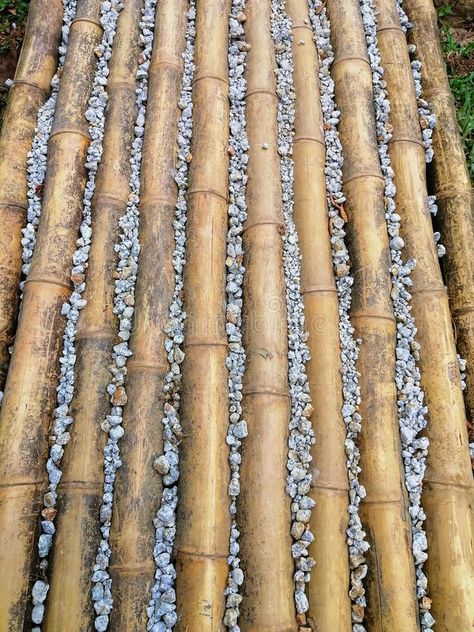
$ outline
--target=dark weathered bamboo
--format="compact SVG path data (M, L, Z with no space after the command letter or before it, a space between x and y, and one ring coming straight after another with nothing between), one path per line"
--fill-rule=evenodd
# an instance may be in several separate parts
M454 100L450 89L440 44L436 12L431 0L405 0L404 7L413 25L410 36L417 49L416 56L422 63L422 80L423 96L431 105L437 120L433 135L434 164L434 187L439 211L436 219L441 235L441 241L446 247L446 254L442 262L445 281L447 285L451 312L454 322L458 351L467 361L467 389L465 393L466 412L470 422L474 423L474 253L472 246L474 239L474 197L457 121Z
M55 401L62 328L64 320L60 313L62 304L71 292L70 268L81 217L86 173L85 161L89 138L84 114L90 94L96 59L94 51L100 40L102 29L99 20L100 0L81 0L70 31L68 48L49 147L42 216L38 231L37 242L25 290L0 416L0 567L9 570L4 576L0 601L0 629L21 630L23 625L40 498L46 479L45 463L48 449L47 431Z
M225 311L228 151L229 106L228 101L228 69L227 65L229 0L197 3L195 59L192 160L189 173L187 243L184 308L187 313L181 415L184 436L180 450L180 472L176 546L178 631L203 631L217 630L221 624L225 604L223 592L226 584L230 528L229 500L227 490L230 475L226 442L228 419L228 400L226 359L227 351Z
M337 104L341 114L339 129L344 155L343 179L346 199L348 246L352 265L354 284L351 318L358 338L362 340L357 368L360 372L362 430L361 435L361 483L366 487L367 495L360 505L360 513L371 548L367 556L369 569L366 585L368 602L367 621L370 631L400 630L416 632L418 625L414 567L411 551L411 528L403 479L397 412L395 373L396 325L392 309L389 246L384 212L384 184L379 161L374 120L372 78L358 0L328 0L327 5L331 21L332 41L335 57L332 69Z
M287 9L293 25L293 51L296 118L294 144L294 219L298 233L301 256L301 289L304 297L306 326L309 333L308 343L311 359L306 367L314 412L311 419L317 440L313 448L314 482L312 496L316 502L312 512L311 528L316 537L308 552L316 561L308 588L309 605L308 620L319 632L349 632L351 628L351 611L348 590L350 580L346 531L348 524L348 483L345 448L345 427L342 417L342 384L340 371L339 320L339 306L334 279L326 199L325 172L325 151L322 114L319 97L318 61L309 20L307 0L287 0Z
M237 516L240 533L241 565L245 575L239 625L243 631L294 630L296 626L292 576L294 569L291 553L291 523L290 500L285 491L288 429L290 409L288 373L285 283L282 260L283 248L281 236L284 230L278 147L277 106L274 47L270 31L270 2L248 0L246 8L245 36L251 47L247 57L247 87L246 110L249 151L247 198L248 215L243 234L245 275L244 280L243 341L246 354L246 368L243 387L243 417L247 420L249 433L242 448L241 484Z
M71 441L65 452L61 466L63 474L58 490L58 515L56 521L56 533L50 573L50 590L43 629L48 632L82 630L92 629L95 614L90 594L92 572L100 534L98 517L102 498L103 468L103 453L106 437L100 426L110 407L109 396L106 389L111 377L108 368L111 361L113 344L117 344L117 319L113 313L115 260L114 246L118 239L118 221L125 211L129 194L130 154L134 133L136 72L138 64L138 39L142 0L128 0L119 16L111 61L107 89L109 97L106 112L102 161L97 175L95 192L92 204L92 236L86 287L83 296L88 303L79 316L76 338L75 395L69 410L75 421L71 429Z
M401 30L394 0L375 0L378 16L378 40L390 104L390 120L394 135L388 146L395 175L397 213L401 216L401 231L405 244L405 256L416 258L417 266L413 273L412 304L420 350L420 364L422 384L427 400L429 420L427 432L430 441L423 495L423 506L427 516L428 558L426 565L436 627L439 631L469 630L474 622L474 575L473 528L474 484L470 464L465 414L447 293L442 279L427 200L424 150L417 115L417 105L405 35Z
M27 200L27 156L33 140L38 110L49 95L52 77L56 69L57 53L61 32L63 13L62 0L53 0L50 4L40 0L32 0L30 7L24 41L3 121L0 139L0 252L0 391L4 387L10 358L9 349L13 342L17 320L22 259L21 230L26 222Z
M168 365L164 331L174 290L174 272L172 260L174 245L173 223L177 192L174 177L179 100L183 67L182 55L184 44L188 4L187 0L163 0L158 3L153 54L149 70L148 100L141 179L140 230L139 236L141 245L135 300L134 324L130 344L132 355L127 366L126 389L128 400L123 412L123 425L125 432L120 445L123 467L117 472L111 532L111 571L114 606L110 616L110 628L125 632L146 629L148 604L155 571L153 552L155 537L153 522L159 504L162 487L161 478L153 468L153 461L163 450L161 415L167 397L163 391Z

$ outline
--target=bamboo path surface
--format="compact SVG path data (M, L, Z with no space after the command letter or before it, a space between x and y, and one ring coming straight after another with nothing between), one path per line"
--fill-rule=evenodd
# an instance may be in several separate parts
M63 16L61 0L56 0L49 4L36 0L31 3L23 45L3 122L0 140L0 221L2 228L0 232L0 273L2 281L0 285L0 391L4 388L10 358L9 349L14 339L19 303L19 287L22 259L21 230L25 224L28 205L27 192L27 155L32 143L38 110L50 93L52 77L56 69L57 55Z
M308 552L317 560L309 587L309 620L322 632L351 630L351 613L348 593L349 579L349 564L346 536L348 521L348 477L345 465L345 428L342 417L342 384L340 372L338 315L339 305L334 278L327 210L325 176L325 148L321 107L317 97L319 91L317 51L313 42L307 0L288 0L287 7L292 23L294 41L302 44L293 47L296 111L294 149L295 186L294 197L294 217L299 236L302 261L302 293L304 297L306 323L309 333L309 348L311 359L308 365L308 375L314 412L311 419L316 435L316 442L313 451L313 461L315 465L313 499L317 502L312 514L312 531L317 535Z
M78 5L77 12L70 31L68 48L49 145L47 171L44 191L42 220L38 230L37 245L25 287L23 301L0 414L0 564L10 569L3 587L4 598L0 606L0 627L18 629L22 626L27 595L40 496L46 479L47 432L53 407L63 319L61 309L71 290L71 261L80 221L85 180L85 157L90 140L84 115L90 93L95 64L94 50L99 43L102 31L99 19L100 2L96 0L83 0ZM14 539L9 538L12 531L17 532Z
M428 201L428 178L410 57L394 0L157 0L125 0L109 40L105 78L99 74L102 36L108 33L107 2L80 0L69 32L50 136L36 242L18 313L23 249L21 239L28 207L27 161L40 108L47 98L56 69L64 3L32 0L26 35L0 138L0 389L5 392L0 402L0 632L119 631L234 632L235 621L243 632L364 632L467 632L474 629L473 482L466 425L474 411L474 291L472 194L444 67L432 0L404 0L421 69L423 95L436 113L433 179L446 258L439 263ZM396 381L398 308L394 298L383 138L377 132L377 91L367 25L367 6L373 5L392 134L388 146L403 243L402 260L415 259L408 310L418 330L413 350L426 399L429 446L420 504L426 514L428 593L417 591L418 560L414 553L406 444L400 439L402 392ZM312 482L300 536L295 536L299 506L291 496L294 429L301 422L293 402L295 371L311 397L309 413L316 440L308 459ZM70 351L71 423L58 460L55 432L68 319L64 307L79 284L84 287ZM73 265L91 173L88 150L94 142L100 157L91 204L90 245L83 275L74 274ZM133 241L122 225L131 205L138 209L133 279L126 317L120 305L127 263L120 259ZM292 346L291 309L302 299L311 359L297 367ZM354 345L358 417L346 411L344 327ZM99 78L106 93L103 138L96 139L88 111ZM287 245L294 220L302 295L291 297ZM337 116L327 124L325 51L317 42L327 38L335 57L330 65ZM336 251L348 249L351 305L342 305ZM341 172L333 172L327 129L338 129L344 162ZM346 198L337 215L346 239L338 243L332 214L334 180ZM231 451L232 413L241 406L245 437ZM166 461L170 410L181 425L171 462ZM294 98L295 117L288 151L282 153L283 121ZM58 469L57 502L44 504L52 460ZM467 392L462 391L456 351L468 360ZM113 451L118 471L109 478L111 425L118 423ZM231 301L241 297L243 322L229 320ZM233 200L242 193L245 222L231 215ZM53 535L50 555L40 554L39 533ZM292 43L279 44L287 13L291 23ZM354 562L354 541L360 537L371 547ZM358 506L351 504L355 480L367 491ZM172 315L183 329L183 337L170 334ZM242 115L249 147L235 131ZM234 293L227 285L235 268L240 276ZM243 348L243 373L231 363ZM243 341L232 348L233 325ZM362 532L350 527L361 518ZM156 6L154 25L147 12ZM115 350L125 342L123 357Z
M414 568L411 552L411 533L406 494L404 490L401 456L401 446L397 421L397 398L394 380L395 364L396 324L391 303L390 256L384 206L384 181L379 164L373 107L372 79L358 2L352 0L344 4L330 0L327 6L332 25L332 40L335 57L332 69L335 85L336 101L341 112L339 129L344 155L343 177L346 200L348 243L354 281L354 291L351 317L358 338L362 340L358 364L362 399L360 411L363 421L361 435L361 482L368 493L360 508L362 522L368 533L368 541L371 547L368 553L367 604L367 620L371 630L396 629L414 631L418 629Z
M247 82L246 111L249 152L247 194L247 215L243 235L245 276L244 281L243 343L247 358L243 389L243 415L249 425L249 436L242 447L241 486L237 517L241 538L242 567L246 580L243 590L240 625L243 630L265 630L269 621L276 630L290 630L295 617L291 578L292 572L289 499L285 492L288 427L290 408L287 373L288 369L288 351L281 235L284 230L277 135L277 103L274 49L270 31L270 3L249 0L246 5L245 33L250 49L247 58ZM279 552L274 558L270 577L266 572L265 561L271 558L277 544ZM268 444L273 446L271 453L267 448Z
M472 246L474 238L474 196L458 126L453 95L450 90L445 64L441 50L436 11L431 0L405 0L404 7L414 27L410 33L410 39L416 46L415 57L421 61L423 96L429 102L437 121L433 134L434 165L434 191L438 208L437 223L446 252L442 262L444 277L448 290L451 314L454 323L457 347L461 356L467 360L467 388L465 394L466 411L470 423L474 423L474 355L472 342L474 338L474 256Z
M155 537L153 522L162 482L152 466L154 459L162 450L161 412L165 401L163 389L168 362L164 344L164 328L174 287L174 273L172 264L174 207L177 194L173 174L175 158L174 144L177 132L178 101L181 88L182 58L187 2L168 0L158 4L157 25L149 74L150 97L148 101L144 140L140 216L140 237L141 247L135 298L135 318L130 344L132 355L128 363L125 386L130 405L125 408L123 422L125 434L121 443L121 457L124 467L119 471L116 486L117 500L115 504L111 533L111 575L118 606L111 613L111 627L124 630L146 629L147 615L146 611L156 568L150 553L153 549ZM161 270L159 275L154 274L155 269Z
M389 120L394 131L389 147L397 191L395 199L401 222L406 255L417 259L417 265L412 274L413 286L411 290L413 313L418 330L417 339L420 345L420 369L429 412L427 435L430 441L424 487L423 504L427 517L426 522L429 552L427 565L433 609L438 630L468 629L474 618L474 563L473 552L468 543L472 542L474 485L469 458L466 420L447 294L441 275L427 201L424 151L418 122L415 90L411 81L409 60L404 33L400 27L395 5L392 0L377 0L378 17L378 39L391 107ZM431 350L437 345L439 357L434 356ZM440 568L450 568L450 573L442 574Z
M181 452L176 544L177 602L180 617L176 630L183 632L192 627L196 632L215 629L224 616L224 589L226 585L228 569L226 561L230 530L227 489L229 477L228 450L225 442L228 420L227 370L225 364L227 341L225 322L225 260L227 221L229 108L228 99L228 66L227 61L229 0L217 0L210 3L197 2L196 13L195 72L193 82L193 136L189 174L186 265L184 273L184 310L187 314L184 349L186 355L182 368L181 421L184 435Z
M78 322L76 338L76 391L71 407L71 416L75 419L70 449L66 450L62 466L63 475L58 490L58 514L56 522L56 544L50 572L51 577L45 630L74 630L91 628L95 616L90 598L91 582L90 569L93 565L100 536L99 523L96 518L102 502L102 482L103 478L102 457L106 436L97 421L105 418L109 411L109 397L107 387L110 380L109 367L118 324L113 309L115 264L114 246L118 239L118 221L125 211L129 194L130 152L133 135L135 100L135 78L138 62L138 27L141 5L140 0L132 0L127 3L119 18L110 69L108 88L109 95L104 133L104 149L92 205L92 238L84 297L87 303ZM68 603L68 615L62 605Z

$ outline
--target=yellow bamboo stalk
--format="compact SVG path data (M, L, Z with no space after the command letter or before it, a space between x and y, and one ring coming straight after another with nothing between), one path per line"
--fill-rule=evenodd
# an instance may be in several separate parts
M474 252L472 246L474 239L474 197L457 121L454 100L450 89L440 44L436 12L431 0L405 0L404 7L414 27L410 36L417 49L416 57L422 62L422 80L423 96L430 104L437 120L433 135L434 164L434 191L437 197L438 212L437 221L446 250L442 265L450 302L451 314L454 320L457 346L462 357L467 360L467 389L464 395L469 422L474 423L474 318Z
M62 329L64 320L60 313L61 306L71 292L70 267L81 216L85 176L85 160L89 139L84 114L90 93L96 60L94 50L99 43L102 31L99 21L100 0L81 0L70 31L68 48L49 147L42 216L29 275L25 288L13 355L11 360L0 417L0 567L8 569L4 577L0 602L0 629L20 630L23 626L40 497L46 479L45 464L48 447L46 435L55 398Z
M362 430L361 435L361 483L366 487L367 495L360 505L360 513L371 547L368 557L367 598L367 622L371 631L400 630L415 632L418 628L414 567L411 551L411 528L403 479L396 402L395 367L396 326L391 303L390 256L384 212L384 180L381 174L376 139L373 105L372 78L358 0L328 0L335 60L332 67L336 100L341 113L339 129L344 155L343 179L346 198L348 244L354 279L354 287L351 317L358 338L362 339L358 364L360 373Z
M270 30L270 2L248 0L246 7L245 33L250 49L247 58L247 87L246 110L249 151L247 195L248 218L245 223L243 237L245 275L244 279L243 340L246 356L242 408L250 433L242 446L241 493L238 499L237 521L240 533L241 564L245 577L239 625L243 631L294 630L296 625L292 575L295 570L291 556L290 518L290 500L285 491L288 429L290 410L288 374L285 284L282 261L283 251L281 236L284 229L278 148L277 105L274 47Z
M412 298L413 314L418 331L417 339L421 345L420 364L422 383L428 406L429 420L427 431L430 442L422 503L427 516L428 553L427 570L437 630L469 630L474 621L474 581L473 528L474 484L470 464L463 397L457 365L456 351L447 294L441 275L427 200L424 151L417 116L417 105L405 35L401 29L394 0L375 0L378 16L378 40L390 104L390 122L393 128L393 137L388 147L395 176L397 211L400 215L406 255L417 259L417 266L411 276L413 281Z
M314 412L311 418L316 436L316 443L312 450L314 484L312 496L316 502L312 512L311 529L316 537L308 552L316 561L308 588L309 604L308 620L319 632L347 632L351 630L351 612L348 591L350 579L346 531L348 524L348 482L344 444L345 428L341 413L343 403L340 370L339 321L339 305L334 279L327 211L325 177L325 150L322 113L319 98L320 93L317 54L312 35L307 0L287 0L287 11L292 21L295 100L296 109L294 147L294 220L298 232L301 257L301 289L304 299L306 324L309 334L308 343L311 359L306 366Z
M227 346L225 305L227 206L228 134L229 117L227 52L230 0L197 3L195 52L196 69L193 86L193 128L192 159L189 176L186 268L184 282L186 322L181 419L184 436L180 451L180 474L176 545L178 632L219 630L225 609L224 590L226 583L230 528L229 500L227 489L230 474L226 441L228 418L227 371L225 365Z
M102 160L97 177L95 194L92 203L92 237L86 287L83 297L87 300L87 306L82 310L77 326L76 342L75 395L70 407L71 415L75 418L70 445L66 450L62 462L63 475L58 490L58 510L54 554L52 558L49 595L44 628L45 632L85 630L92 629L95 615L90 594L92 570L100 536L98 516L102 500L103 454L106 437L99 424L108 414L110 404L106 389L110 379L109 367L113 345L117 343L117 320L113 312L115 259L114 246L118 239L118 220L125 212L129 193L130 151L134 135L136 70L138 65L138 39L142 0L128 0L119 16L111 61L107 89L109 97L106 113Z
M38 110L50 93L51 80L56 69L58 47L60 38L63 15L62 0L55 0L51 3L33 0L30 6L24 41L3 121L0 139L0 224L3 228L0 232L0 391L4 387L10 356L8 349L12 344L15 332L19 301L19 287L22 261L21 230L25 224L28 205L27 192L27 155L33 140Z
M167 397L163 391L168 365L164 327L168 319L174 288L174 272L172 260L174 245L173 223L177 192L174 177L178 113L188 1L184 0L163 0L158 4L153 54L150 66L146 126L144 139L140 212L140 239L141 247L136 288L134 322L130 345L133 354L127 366L126 388L128 400L123 413L124 436L120 445L123 467L117 472L111 533L111 572L114 606L109 619L112 629L131 632L140 629L146 629L148 604L155 571L153 556L155 533L153 523L162 490L161 479L153 469L153 461L163 450L161 415Z

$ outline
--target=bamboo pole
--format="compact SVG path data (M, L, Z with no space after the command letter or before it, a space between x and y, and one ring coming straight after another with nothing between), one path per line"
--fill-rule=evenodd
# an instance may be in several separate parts
M436 12L431 0L405 0L404 6L414 28L410 32L411 39L417 48L416 56L421 62L423 96L430 104L437 120L433 134L434 166L434 191L437 197L438 212L437 221L446 250L442 265L450 302L451 313L455 326L457 347L461 356L467 360L465 403L468 420L474 425L474 317L474 253L472 247L474 240L474 199L456 116L454 101L449 85L440 44Z
M388 147L395 176L397 211L400 215L406 255L417 259L417 266L412 274L413 285L411 302L420 345L420 366L423 388L427 399L429 418L427 433L430 440L423 496L423 504L427 517L428 552L427 571L437 630L469 630L474 620L474 583L473 528L474 484L470 464L463 398L457 364L456 351L447 294L441 275L427 200L424 151L417 115L417 104L405 35L401 29L394 0L376 0L378 15L378 40L391 108L389 119L393 129L393 137Z
M33 0L30 6L24 41L17 67L14 83L10 91L7 109L4 116L0 139L0 224L3 228L0 232L0 391L4 387L10 358L9 349L13 342L17 320L22 259L21 230L25 224L28 205L27 192L27 157L34 135L38 110L50 93L52 78L56 69L57 53L61 32L63 13L62 0L55 0L51 3Z
M229 551L230 519L227 489L230 476L226 438L228 423L228 400L226 359L227 349L225 311L228 151L228 132L229 120L227 55L230 0L216 0L208 3L197 2L195 53L196 68L193 85L193 128L192 159L189 175L186 266L184 280L184 309L187 314L185 334L185 359L182 366L183 384L181 406L181 419L184 436L180 451L180 473L176 544L178 632L219 630L225 610L224 592L228 570L226 559Z
M127 365L126 389L128 398L123 414L124 435L120 445L123 467L117 471L111 533L111 573L114 603L110 618L111 629L130 632L147 627L147 608L154 579L155 567L153 556L155 533L153 523L162 489L161 479L153 469L153 462L163 447L161 416L166 398L163 388L168 367L164 327L168 319L174 288L174 272L172 258L174 243L173 223L177 192L174 176L177 130L186 24L187 0L164 0L158 4L153 54L149 70L148 99L141 180L140 225L140 250L135 299L134 324L130 344L132 356Z
M246 109L249 152L247 194L247 216L243 235L245 275L244 279L243 340L246 356L242 403L243 417L248 422L249 434L242 446L241 492L238 498L237 522L240 533L241 566L245 576L239 624L243 631L277 630L288 631L296 629L290 529L290 498L285 494L288 429L290 410L288 375L285 281L282 262L283 248L281 236L284 229L278 148L277 105L274 47L270 30L270 1L248 0L246 6L245 37L251 48L248 54L246 74L247 84Z
M86 286L83 297L88 301L78 320L76 337L75 394L70 409L75 422L72 431L72 439L62 461L62 478L58 490L58 509L54 554L52 558L50 588L44 628L45 632L84 630L92 629L95 615L90 595L92 570L100 534L98 516L102 500L103 464L103 452L106 436L99 426L108 413L110 405L106 389L110 379L109 366L117 332L117 319L113 312L115 282L114 249L119 233L118 222L126 209L129 192L130 158L131 145L134 137L136 71L138 66L138 39L142 0L128 0L119 16L111 60L107 89L109 98L106 111L102 159L96 182L96 188L92 203L92 237Z
M325 150L322 113L319 98L320 91L316 48L312 37L307 0L287 0L287 10L293 25L293 50L296 115L294 145L294 219L298 233L301 256L301 290L304 297L306 326L309 332L308 343L311 359L306 366L314 412L311 419L316 436L316 442L312 452L314 468L314 484L312 496L316 502L312 512L311 529L316 538L309 549L309 555L317 561L308 587L310 608L308 618L312 625L321 632L347 632L351 630L351 612L348 591L350 579L346 531L348 524L348 482L344 444L346 432L341 413L343 403L340 371L339 324L339 305L334 279L327 211L325 176Z
M414 567L411 551L411 528L403 480L395 382L396 327L391 301L390 258L384 206L384 181L381 172L377 148L373 106L372 77L358 1L328 0L328 9L332 27L332 41L335 57L332 67L336 100L341 113L339 129L344 155L343 179L346 199L348 247L352 263L354 286L351 319L356 331L355 335L362 340L358 364L360 373L362 430L361 435L361 482L368 493L360 506L360 513L371 548L367 555L369 570L367 580L367 622L371 631L400 630L415 632L418 628Z
M81 0L70 31L68 48L50 141L42 216L29 276L26 283L14 349L11 361L0 418L0 567L9 569L3 581L0 603L0 629L20 630L23 626L40 497L46 478L45 464L48 446L46 435L54 403L63 320L59 310L71 291L70 267L82 211L82 204L85 181L85 159L89 141L84 113L88 102L95 66L94 50L99 43L102 31L99 21L100 0Z

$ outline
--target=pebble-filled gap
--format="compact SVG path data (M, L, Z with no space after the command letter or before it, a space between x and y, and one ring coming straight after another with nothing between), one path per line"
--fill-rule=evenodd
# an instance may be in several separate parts
M305 329L303 300L300 287L301 259L298 243L298 237L293 219L293 197L294 189L293 146L295 111L294 98L291 20L287 14L285 0L272 0L271 30L275 48L277 67L276 71L278 103L278 150L280 157L280 164L285 232L283 236L283 258L285 278L288 337L289 382L291 403L291 415L289 424L287 492L291 498L291 534L293 538L292 555L295 565L295 605L298 614L304 614L309 607L304 585L310 581L310 572L316 561L308 556L308 546L315 539L309 527L314 500L308 495L312 478L310 467L312 458L311 448L314 443L314 433L309 419L313 411L306 372L306 363L310 358L307 344L308 334Z
M120 236L115 248L117 255L117 279L115 283L114 313L118 315L118 337L123 341L114 346L110 370L113 378L106 389L111 398L111 412L101 424L102 430L108 434L108 439L104 452L104 475L103 498L99 516L102 538L99 544L91 579L93 584L91 596L96 614L94 625L97 632L105 632L109 624L109 615L113 606L111 590L111 580L108 571L111 552L109 542L114 485L117 468L121 466L119 442L124 433L122 422L122 412L127 400L126 391L124 387L127 359L131 354L128 343L133 322L134 296L139 251L138 228L139 223L140 173L147 95L148 71L153 41L156 0L145 0L140 23L140 41L142 48L137 75L135 137L132 144L130 162L131 166L130 185L131 192L128 199L126 212L119 220Z
M228 558L229 570L228 583L225 591L226 599L226 610L223 622L231 632L239 632L238 620L240 603L242 599L239 590L244 580L239 557L239 533L235 519L237 510L236 501L240 491L240 467L241 459L240 446L247 434L247 423L242 417L242 392L245 363L245 353L242 343L242 287L245 270L243 266L243 247L242 238L243 224L247 216L246 195L247 169L249 145L246 132L245 98L246 94L245 61L248 49L242 24L245 20L245 0L233 0L229 20L229 45L228 52L230 115L229 162L229 203L228 207L229 225L227 236L227 266L226 289L227 296L226 315L226 329L229 343L226 364L228 371L229 409L229 427L226 441L229 446L229 459L231 475L228 491L231 498L230 509L232 519Z
M343 387L343 405L342 414L346 427L346 439L345 443L349 484L349 522L347 532L351 578L349 594L352 601L352 610L353 632L364 632L363 615L366 605L365 590L362 582L367 573L365 554L369 547L359 515L360 502L366 495L365 488L359 483L360 466L359 435L363 421L359 411L360 398L359 375L356 366L360 341L354 338L355 331L350 319L353 279L350 272L350 258L345 244L344 217L344 208L345 198L342 191L342 172L343 160L342 147L337 129L340 114L335 101L334 84L330 71L334 56L330 40L331 26L326 9L320 0L309 0L309 12L318 53L321 107L323 112L326 153L326 182L328 213L330 219L332 255L339 303L339 332L341 355L341 372Z
M181 364L185 358L182 348L184 340L184 324L186 316L183 307L184 268L186 252L186 233L188 172L193 126L192 82L195 68L194 63L195 23L196 16L195 1L190 0L185 37L184 64L182 90L179 102L181 116L178 125L178 150L175 179L178 189L178 195L175 211L174 227L175 247L173 254L173 264L175 271L175 286L166 329L167 338L165 342L170 368L165 380L164 391L170 395L171 403L165 403L162 420L164 445L163 454L155 460L154 466L158 473L162 475L163 487L161 502L154 521L156 532L155 546L153 553L156 567L155 582L152 588L148 611L148 621L147 630L154 632L169 632L177 621L175 584L176 570L172 560L173 548L176 532L176 510L178 499L177 483L179 476L179 444L182 437L182 431L179 419L180 387L181 383Z

